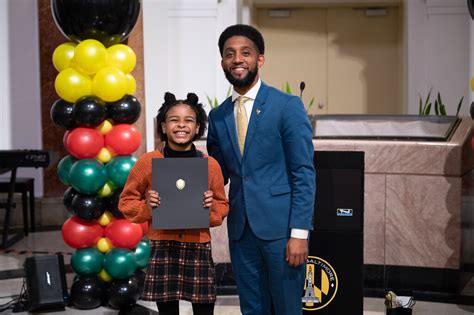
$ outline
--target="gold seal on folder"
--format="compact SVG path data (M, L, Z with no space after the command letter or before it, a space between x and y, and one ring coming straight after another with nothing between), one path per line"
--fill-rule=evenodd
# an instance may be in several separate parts
M180 190L184 189L186 183L185 182L183 179L178 179L176 182L176 186L178 190Z

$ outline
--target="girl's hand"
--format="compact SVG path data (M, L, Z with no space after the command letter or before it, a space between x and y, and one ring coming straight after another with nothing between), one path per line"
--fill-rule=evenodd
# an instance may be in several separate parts
M209 190L204 193L203 203L203 207L206 208L211 208L213 200L213 192Z
M155 208L159 206L161 201L161 199L156 191L150 190L149 190L147 194L147 197L146 202L149 209Z

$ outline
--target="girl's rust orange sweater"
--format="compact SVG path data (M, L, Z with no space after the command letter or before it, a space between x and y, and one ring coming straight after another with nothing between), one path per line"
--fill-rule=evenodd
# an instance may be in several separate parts
M151 227L151 214L146 203L146 193L152 189L152 158L164 158L160 151L154 151L145 154L138 160L130 172L119 201L119 209L128 220L135 223L139 223L148 222L149 227L148 232L148 238L152 240L173 240L183 242L194 242L203 243L211 240L209 229L162 230L156 230ZM213 158L208 155L208 174L209 190L213 191L213 202L209 212L210 227L221 225L224 218L227 216L229 209L228 201L225 195L223 176L218 162Z

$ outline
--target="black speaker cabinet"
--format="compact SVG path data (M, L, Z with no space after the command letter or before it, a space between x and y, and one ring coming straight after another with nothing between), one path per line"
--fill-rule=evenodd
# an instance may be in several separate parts
M314 215L314 230L310 233L309 248L309 256L307 261L305 282L302 294L303 314L308 315L333 315L340 314L363 315L363 228L364 180L364 152L340 152L318 151L315 154L316 182L316 195Z
M28 311L43 311L64 310L68 296L63 257L62 255L49 255L47 256L38 256L30 257L25 260L24 267L27 289Z

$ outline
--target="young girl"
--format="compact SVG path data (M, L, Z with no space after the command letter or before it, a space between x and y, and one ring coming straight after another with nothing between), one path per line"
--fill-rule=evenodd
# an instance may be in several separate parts
M165 93L165 101L157 114L157 133L165 143L164 150L144 154L136 163L130 173L120 199L119 208L126 218L135 223L149 222L148 237L151 243L151 256L145 279L144 288L141 299L148 301L156 301L160 315L179 314L179 300L191 301L194 314L212 314L216 297L214 264L212 259L209 229L163 230L156 230L151 228L151 209L160 205L159 192L153 191L151 187L152 158L170 158L203 157L202 153L196 150L193 141L200 138L206 129L207 117L202 105L198 103L198 97L193 93L189 93L186 100L177 100L173 94ZM228 212L228 202L225 195L223 177L218 163L212 157L208 157L208 172L209 190L203 193L203 206L209 208L209 221L211 227L221 225Z

